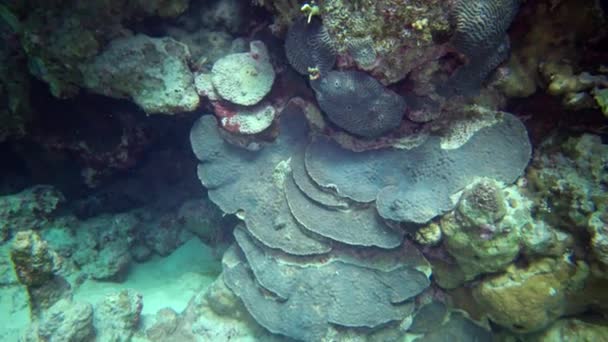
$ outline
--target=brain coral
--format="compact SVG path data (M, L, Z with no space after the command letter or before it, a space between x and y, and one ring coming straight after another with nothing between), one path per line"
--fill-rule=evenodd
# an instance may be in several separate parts
M440 147L440 137L431 136L425 143L411 150L400 150L388 149L364 152L354 152L346 150L328 139L318 139L309 145L306 152L306 168L312 179L322 187L334 188L339 195L364 203L375 202L380 215L389 220L419 223L425 223L434 217L454 208L454 204L450 197L472 181L476 177L490 177L506 183L511 183L521 175L530 158L531 148L525 127L517 118L510 114L504 113L502 120L498 123L480 130L466 143L457 149L445 150Z
M450 78L447 82L438 87L438 91L441 95L448 96L457 94L468 95L474 95L479 89L486 77L503 62L508 59L510 51L510 42L506 34L501 43L493 50L489 51L485 54L473 56L468 63L459 68Z
M468 57L468 63L456 71L449 81L439 89L439 93L445 96L450 96L455 94L472 95L479 89L484 79L499 65L508 58L510 49L509 39L506 32L519 9L519 0L460 0L453 6L452 15L456 27L452 40L453 46Z
M405 112L406 106L405 100L400 96L386 88L372 77L362 72L354 71L331 71L324 77L311 83L316 95L319 105L332 122L350 133L364 137L377 137L399 126Z
M506 31L517 13L519 6L519 0L459 0L454 6L452 13L454 23L456 27L452 42L455 47L460 51L470 57L487 53L488 51L493 50L502 42Z
M309 75L311 68L316 68L320 75L324 75L332 69L336 60L336 54L327 32L321 21L315 18L308 24L304 18L293 23L289 30L285 42L285 50L288 61L295 70L301 74L305 75Z

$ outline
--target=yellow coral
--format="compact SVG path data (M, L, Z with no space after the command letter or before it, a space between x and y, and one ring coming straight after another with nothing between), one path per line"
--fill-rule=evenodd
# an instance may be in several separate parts
M306 3L300 8L301 12L302 12L308 15L307 19L307 23L310 23L313 16L321 14L320 13L320 9L318 5L316 5L315 1L311 1L311 3Z
M425 18L423 19L416 20L413 24L412 22L412 28L421 31L428 26L429 22L427 18Z

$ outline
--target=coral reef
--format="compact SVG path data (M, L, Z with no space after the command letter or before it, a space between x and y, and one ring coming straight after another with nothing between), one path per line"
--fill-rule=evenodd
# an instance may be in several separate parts
M270 61L270 55L265 45L260 41L251 41L250 46L250 51L229 54L221 58L214 64L210 73L200 72L195 78L195 86L199 95L211 101L214 111L224 129L236 135L252 135L260 133L270 128L278 114L273 102L264 99L269 95L275 80L275 71Z
M608 338L608 327L602 324L598 324L594 322L588 322L577 319L561 319L550 326L545 332L535 335L534 338L538 341L542 342L571 340L574 341L600 341Z
M582 109L596 106L591 91L595 86L598 90L605 88L605 76L602 70L603 59L601 52L593 52L605 34L603 30L606 22L605 11L601 9L598 2L591 1L583 3L571 0L565 0L556 2L546 1L523 3L520 18L516 23L512 56L503 71L504 76L496 84L508 97L526 97L531 95L538 89L562 97L564 106L571 109Z
M466 0L460 0L455 3L452 13L453 19L455 23L455 30L452 39L452 44L461 52L469 58L473 60L477 57L485 55L490 51L497 49L503 42L507 30L518 11L519 4L520 0L491 0L489 1L477 0L470 1Z
M451 2L442 0L406 2L399 0L365 1L328 0L320 3L320 15L339 54L347 59L352 55L357 56L364 54L365 58L355 57L358 66L368 71L384 84L389 84L397 82L416 69L420 72L432 69L436 66L436 59L446 53L440 43L446 41L450 31L449 16Z
M6 241L12 235L23 230L39 230L48 223L53 213L64 199L63 195L54 188L50 186L39 185L25 190L17 194L0 197L0 242Z
M212 116L203 116L194 126L191 132L191 142L195 153L201 162L199 166L199 177L209 190L209 196L224 212L235 213L245 222L245 226L234 231L238 246L246 258L240 257L235 246L229 249L224 256L224 282L244 303L247 310L257 322L272 332L298 339L313 340L334 334L331 324L347 327L361 327L376 328L388 323L395 322L412 313L413 308L411 299L428 286L428 264L417 250L407 243L402 243L403 234L392 230L379 219L373 207L349 206L346 213L323 205L308 197L308 193L323 201L331 201L330 195L311 179L305 179L304 149L308 141L307 125L301 108L292 102L281 113L280 134L274 142L257 151L249 151L225 142L218 131L217 123ZM347 299L355 290L359 302L369 307L368 315L362 315ZM316 312L313 302L328 308L326 312ZM290 165L296 161L300 166L297 178ZM297 283L307 284L304 288L319 289L314 292L302 291ZM272 297L260 296L260 287L271 293ZM369 290L379 294L372 300L367 294ZM366 250L357 249L370 246L377 248ZM349 205L345 202L333 201L339 205ZM284 277L288 273L294 277Z
M377 214L373 207L363 208L351 208L346 212L326 208L324 205L315 203L309 199L305 193L300 190L292 179L286 179L285 184L285 194L291 212L295 219L302 227L321 236L350 245L359 246L375 246L383 248L394 248L400 245L403 238L402 234L387 229L385 224ZM344 226L351 227L348 231L344 230Z
M467 340L474 340L483 341L492 339L489 329L471 320L464 312L447 310L444 304L439 302L433 302L422 307L417 313L412 324L408 330L408 335L416 338L416 340L427 341L441 341L447 336L455 336Z
M186 46L170 38L152 38L141 34L130 37L114 39L102 53L96 56L92 62L83 68L83 84L92 91L106 96L118 98L130 98L148 114L161 113L173 114L178 112L191 111L197 108L199 104L199 97L194 87L193 76L188 65L190 54ZM116 64L117 59L122 62Z
M547 258L535 261L523 270L518 269L517 266L510 266L505 273L485 280L474 289L475 298L493 321L516 332L530 332L537 331L547 326L554 320L567 312L567 297L576 291L581 289L589 272L588 266L584 262L572 263L568 258L551 259Z
M468 59L465 65L458 69L446 84L441 86L439 92L445 95L463 94L465 95L477 92L480 88L481 84L494 69L509 57L510 43L506 34L507 30L518 11L520 0L476 0L472 1L464 0L458 0L454 6L452 13L455 29L451 44Z
M204 116L195 123L191 131L190 138L194 152L201 163L198 169L199 178L208 191L209 197L225 213L236 214L244 219L251 234L266 245L295 255L324 253L330 250L329 245L302 232L289 211L287 202L283 194L283 179L287 176L288 166L286 162L305 141L307 135L305 119L297 113L289 119L282 120L282 133L272 145L254 153L257 158L249 158L251 152L229 144L219 134L216 121L213 116Z
M606 251L606 224L608 220L606 186L608 182L606 167L608 160L608 147L602 142L600 137L588 134L577 137L573 137L563 140L556 136L546 141L540 148L532 163L527 175L531 191L536 202L536 214L556 227L569 231L578 236L586 233L589 237L589 244L597 260L607 266L608 258Z
M396 221L424 223L438 215L452 209L454 205L450 197L478 176L492 177L511 184L522 172L530 158L530 147L525 129L519 120L509 114L505 114L501 123L479 130L468 142L458 149L445 150L440 147L440 138L436 136L428 138L424 144L410 150L394 150L388 149L355 153L343 149L328 139L318 139L307 148L306 157L306 166L313 180L323 187L332 187L342 196L359 202L368 203L375 200L378 211L383 218ZM493 158L494 154L508 156L500 159Z
M541 63L540 68L541 76L547 85L546 90L548 94L555 96L561 96L564 107L568 109L577 110L594 108L599 107L603 112L607 111L604 108L601 95L603 90L608 87L608 77L605 75L595 75L585 72L575 75L572 66L567 64L560 64L554 61Z
M451 175L439 175L430 182L449 192L445 194L446 208L435 212L421 205L415 207L410 217L394 221L426 222L443 211L454 208L450 198L462 185L449 186L441 182L442 178L462 183L472 180L475 174L485 173L511 183L521 174L530 157L530 146L521 121L509 114L504 114L493 123L467 134L468 140L461 146L446 150L440 147L441 137L431 136L422 146L409 150L384 149L364 152L354 152L341 148L328 138L319 136L309 142L305 115L307 108L302 101L291 101L280 114L279 136L273 142L253 151L232 145L222 137L217 121L210 115L203 116L193 126L190 137L193 150L201 162L198 169L200 181L209 189L209 198L227 213L234 213L246 223L234 233L243 257L234 246L224 254L224 282L240 298L255 321L272 332L298 339L315 340L341 333L330 329L329 323L344 327L367 327L376 330L379 326L400 321L414 313L410 298L420 293L428 286L427 274L420 271L428 268L428 264L415 248L403 240L403 235L386 224L377 214L384 217L382 193L388 196L395 193L391 181L409 176L414 182L428 176L430 169L439 172L442 162L428 160L435 153L449 161ZM498 153L512 157L503 165L496 159L486 171L481 171L483 164L462 166L463 172L458 173L457 161L479 160L479 155L490 156ZM365 304L373 316L363 315L350 306L341 287L358 282L350 288L349 296L356 295L359 303L367 303L369 290L377 294L374 303ZM491 199L484 197L462 201L472 217L476 211L479 221L485 219L480 208L474 209L476 204L492 206ZM392 284L389 298L382 294L387 290L375 282L380 276L382 284ZM311 296L327 310L318 312L311 307ZM430 205L443 195L432 194L427 197ZM316 292L302 291L295 283L304 283L303 288L320 289ZM376 174L380 171L396 173L388 175ZM493 204L497 205L503 199L497 198ZM492 148L505 148L503 153ZM269 293L262 296L260 288ZM361 202L356 205L348 200Z
M84 3L77 1L63 1L57 4L53 2L41 4L37 2L25 4L17 11L25 16L23 27L22 44L29 61L30 72L47 83L53 95L62 98L75 96L84 84L84 78L80 68L88 65L96 54L100 52L109 41L125 35L128 31L123 27L123 21L143 18L149 16L174 17L186 10L188 2L183 0L169 1L162 1L125 3L118 1L92 1Z
M316 19L309 23L302 19L294 22L290 27L285 40L285 52L290 65L299 73L303 75L307 75L312 79L324 76L333 68L336 61L336 55L333 46L326 29L320 20Z
M272 334L256 323L247 311L242 302L224 283L223 274L209 286L206 292L197 294L190 302L188 306L180 316L165 310L157 315L157 323L145 331L147 336L151 341L165 341L169 338L200 339L214 341L218 341L241 338L274 342L285 341L284 337Z
M558 256L566 253L572 244L572 239L568 234L552 228L542 221L535 220L530 214L534 203L522 194L515 185L505 188L494 180L482 179L467 187L460 199L456 210L443 216L439 221L446 251L455 258L466 280L470 280L481 274L504 271L521 252L531 255L545 255Z
M220 123L225 130L232 133L242 134L247 135L261 133L272 125L277 115L277 111L273 106L266 102L263 102L259 104L251 107L239 107L215 103L214 105L215 113L220 119Z
M103 216L94 218L81 223L83 228L76 231L76 236L73 237L73 249L71 254L74 262L88 275L96 279L123 279L131 261L131 257L129 253L130 241L138 221L134 216L126 214L116 216ZM59 243L64 243L68 241L58 240ZM82 245L84 241L86 245Z
M49 309L38 323L29 329L26 334L24 341L37 341L41 340L56 341L86 341L94 336L93 315L93 309L91 304L66 300L60 300Z
M190 52L190 60L193 65L194 69L201 69L227 55L236 52L242 52L238 43L240 41L234 39L230 34L222 31L213 31L201 26L198 30L192 32L180 27L169 27L166 34L177 41L186 45Z
M447 339L489 341L607 340L608 284L608 133L607 2L564 0L308 0L218 0L200 1L174 0L35 0L0 3L0 155L0 322L1 341L443 341Z
M270 63L268 53L264 44L259 41L250 42L250 52L246 53L242 53L230 54L219 59L213 66L211 73L211 78L214 88L219 96L224 99L238 105L249 106L257 104L270 90L274 82L275 74L273 67Z
M89 303L65 299L60 300L50 308L25 332L23 341L38 341L42 340L55 341L85 341L96 339L107 341L130 341L133 334L139 322L139 317L142 307L141 296L131 291L127 290L108 294L101 302L94 306Z
M93 320L97 333L95 337L102 340L115 341L127 341L131 339L134 331L140 322L140 316L143 304L141 295L132 290L124 290L119 292L109 294L99 303L95 305L93 313Z
M16 234L11 247L10 257L13 264L19 281L23 284L29 287L38 287L50 280L61 265L61 259L54 251L50 250L46 241L42 240L38 234L30 230L26 230Z
M372 257L377 262L368 264L363 260L352 260L338 252L326 261L319 262L315 267L275 255L256 246L256 242L243 231L237 229L235 233L239 247L243 250L247 262L253 271L254 279L248 272L244 265L245 260L240 260L236 251L228 251L224 258L226 285L243 300L245 305L257 322L272 332L303 340L318 340L327 334L331 324L346 327L362 327L373 328L402 318L412 311L412 304L405 301L420 293L429 284L425 274L414 269L419 265L415 264L409 255L398 262L391 260L396 257L382 256ZM272 293L272 297L262 295L257 286L261 286ZM320 312L314 308L318 305L327 309ZM365 311L359 310L361 305L366 307ZM365 267L358 266L361 262L366 263ZM292 274L286 279L283 274ZM369 291L373 292L375 296L369 296Z
M362 72L350 71L332 71L311 83L316 95L319 106L333 123L350 133L367 138L378 137L399 126L406 110L405 100L400 96L382 86L378 81Z

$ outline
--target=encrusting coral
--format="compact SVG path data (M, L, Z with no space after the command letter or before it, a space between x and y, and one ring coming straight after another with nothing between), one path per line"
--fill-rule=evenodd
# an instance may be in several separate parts
M383 221L424 223L453 207L450 196L481 172L511 183L520 175L530 156L530 146L524 127L516 117L504 112L492 123L468 133L459 146L443 150L440 137L434 136L412 150L385 149L362 152L354 152L341 148L328 137L320 136L310 140L305 114L311 112L303 100L293 100L280 112L279 133L275 140L254 151L235 146L222 138L221 127L212 115L204 115L193 125L190 138L193 150L200 161L198 169L199 180L209 189L209 198L225 212L236 214L245 224L235 230L237 244L224 255L224 282L239 297L255 320L271 332L305 340L316 340L334 334L331 325L376 329L385 324L391 326L412 314L412 299L428 286L429 265L417 249L403 239L404 232ZM344 286L350 286L349 296L357 296L359 303L368 303L370 291L376 294L365 315L350 306L350 301L344 299ZM497 155L511 156L505 165L479 161L481 156ZM409 207L389 204L404 198L425 199L425 203L414 203ZM309 305L313 296L326 310L319 312ZM498 204L498 200L483 199L484 208ZM294 284L294 277L307 288L316 290L304 291ZM432 187L423 198L417 194L428 186ZM400 206L402 217L390 216ZM383 284L391 284L388 298ZM393 264L398 254L401 267ZM439 202L446 207L433 208ZM408 184L394 184L397 179ZM338 277L329 285L326 280ZM261 296L260 288L268 294Z
M450 27L449 23L450 1L440 0L425 1L421 0L410 1L406 3L400 0L360 1L326 0L319 3L321 17L339 54L344 57L342 61L348 61L351 55L355 58L356 65L371 73L383 84L391 84L403 79L410 71L421 72L436 65L435 59L444 53L439 43L449 35ZM365 55L362 60L357 55Z
M572 137L564 140L557 136L546 141L540 148L532 163L527 175L528 181L536 203L536 214L551 224L577 235L588 234L590 247L598 261L604 265L608 265L608 234L605 228L608 221L608 197L606 189L608 182L608 174L605 169L608 162L608 146L604 145L599 136L587 134L577 137Z
M513 182L522 173L530 158L530 146L526 131L520 121L510 114L505 113L497 123L481 129L459 148L449 150L441 148L441 139L437 136L431 136L423 144L408 150L387 149L359 152L348 151L327 138L319 138L308 146L306 154L306 165L311 178L323 187L334 189L341 196L363 203L375 202L379 215L388 220L424 224L439 215L453 209L455 205L450 197L479 176L493 177L508 183ZM509 158L494 159L492 155L503 155Z

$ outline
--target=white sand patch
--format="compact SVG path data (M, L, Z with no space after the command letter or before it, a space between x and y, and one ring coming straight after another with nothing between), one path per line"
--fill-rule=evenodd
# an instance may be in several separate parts
M140 293L143 297L143 304L142 317L144 321L150 318L161 308L169 307L179 313L185 309L190 299L196 294L202 291L216 279L221 269L221 261L214 256L211 248L195 238L189 241L176 250L170 255L164 258L156 257L142 264L134 263L129 271L127 278L123 283L101 282L89 279L74 291L74 300L87 301L94 304L102 300L105 295L124 289L132 289Z

